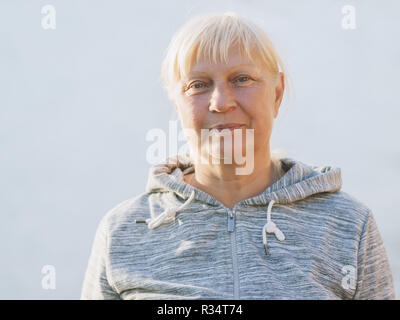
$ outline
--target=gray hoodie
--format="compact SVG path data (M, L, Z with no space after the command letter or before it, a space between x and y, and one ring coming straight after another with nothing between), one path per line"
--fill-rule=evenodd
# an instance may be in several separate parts
M104 215L97 228L82 288L81 299L360 299L394 299L395 295L390 267L383 243L371 210L353 197L341 190L342 182L340 168L328 166L318 167L308 165L288 157L279 159L285 175L259 194L239 202L230 210L212 196L184 182L183 176L195 170L188 154L177 156L157 165L151 166L146 192L120 203Z

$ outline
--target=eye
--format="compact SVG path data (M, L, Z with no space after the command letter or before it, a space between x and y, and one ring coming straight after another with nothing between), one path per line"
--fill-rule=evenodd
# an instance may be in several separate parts
M247 81L251 79L247 76L240 76L234 81L237 81L241 83L247 82Z
M192 87L196 89L198 89L203 88L201 86L205 84L200 82L196 82L194 83L189 87Z
M196 82L193 82L187 86L185 91L192 90L198 90L203 89L207 87L207 84L203 82L199 81L194 81Z

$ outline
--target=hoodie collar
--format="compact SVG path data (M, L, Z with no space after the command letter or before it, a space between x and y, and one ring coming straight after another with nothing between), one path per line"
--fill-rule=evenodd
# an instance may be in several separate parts
M327 166L312 166L289 157L284 157L279 160L285 173L282 177L259 194L241 201L237 205L241 204L250 206L267 205L272 200L278 204L288 204L308 197L314 194L325 192L334 192L340 190L342 185L341 173L341 169L337 167ZM160 163L152 166L149 171L149 176L146 191L150 193L163 192L173 192L182 198L186 199L192 196L196 200L214 206L219 206L222 204L209 194L194 187L188 184L183 180L183 176L194 171L194 167L189 153L172 156L166 159Z

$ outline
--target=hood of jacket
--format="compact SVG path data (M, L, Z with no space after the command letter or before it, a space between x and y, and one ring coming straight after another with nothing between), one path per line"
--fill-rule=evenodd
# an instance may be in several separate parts
M235 206L242 205L253 206L268 205L268 221L263 232L275 233L276 236L283 239L284 237L272 222L270 217L272 205L277 204L287 204L304 199L318 193L329 192L335 192L341 189L342 183L340 168L329 166L312 166L288 157L273 160L278 161L279 165L284 172L280 179L271 185L258 195L246 199L239 202ZM149 194L170 192L184 199L184 203L174 207L166 208L160 215L146 219L149 229L153 229L166 222L175 219L175 215L180 211L184 210L188 206L194 201L200 201L204 205L219 206L224 205L211 195L188 184L183 179L184 175L194 172L195 168L189 153L172 156L159 163L150 168L149 176L146 190Z
M324 192L335 192L341 189L342 184L341 169L337 167L327 166L315 166L309 165L289 157L286 157L278 159L284 172L282 177L259 194L239 202L242 204L250 205L266 205L272 200L278 204L286 204L307 198L312 195ZM198 189L188 184L183 180L183 176L195 171L194 166L189 154L187 153L170 157L158 164L154 165L150 168L146 191L150 193L165 192L173 192L183 198L189 198L193 193L193 200L197 200L210 205L221 205L221 203L209 194Z

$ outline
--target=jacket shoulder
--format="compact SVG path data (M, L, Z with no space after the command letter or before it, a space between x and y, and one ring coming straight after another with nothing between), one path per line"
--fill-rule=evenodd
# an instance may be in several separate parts
M135 196L122 201L116 205L106 212L102 219L107 226L109 231L113 232L112 231L119 228L129 224L136 223L136 220L146 220L149 216L149 201L150 193L144 192Z
M349 223L353 223L362 228L362 227L372 214L371 209L364 203L354 196L342 190L337 191L332 193L327 192L320 195L316 198L319 198L328 205L331 209L330 211L332 215L336 216L336 218L345 220L349 222Z

